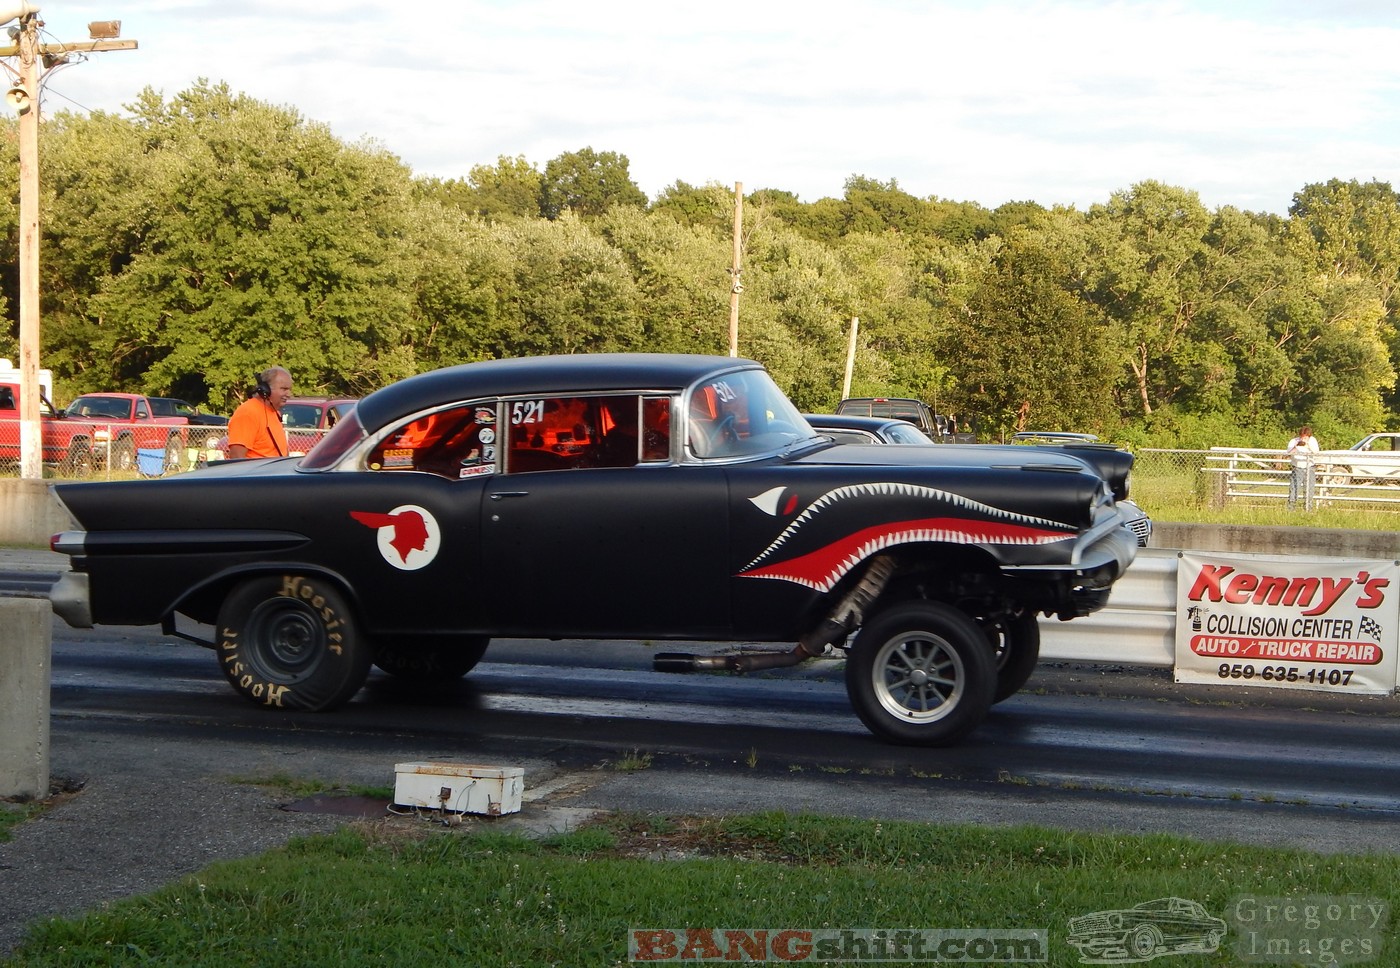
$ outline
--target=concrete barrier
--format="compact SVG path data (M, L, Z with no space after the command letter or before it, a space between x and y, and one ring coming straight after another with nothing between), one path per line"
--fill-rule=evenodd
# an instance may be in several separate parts
M0 599L0 796L44 798L49 794L50 763L49 759L52 613L48 600Z
M16 478L0 478L0 545L29 545L47 547L50 537L55 533L73 528L76 524L50 492L48 481Z
M1286 526L1261 526L1206 524L1184 524L1154 521L1154 530L1150 544L1153 548L1185 550L1368 559L1400 559L1400 531L1374 531Z

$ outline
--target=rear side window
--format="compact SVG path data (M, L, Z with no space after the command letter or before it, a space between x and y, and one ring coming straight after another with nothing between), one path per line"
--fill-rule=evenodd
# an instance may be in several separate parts
M386 436L369 453L366 466L373 471L420 471L452 479L458 479L493 473L496 466L497 431L497 408L494 401L463 405L421 416ZM354 420L354 410L340 420L331 435Z

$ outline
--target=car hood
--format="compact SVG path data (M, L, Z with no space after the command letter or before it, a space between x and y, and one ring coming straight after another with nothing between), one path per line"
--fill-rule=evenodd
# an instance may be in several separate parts
M798 463L823 465L975 468L991 466L1036 471L1083 472L1087 469L1107 480L1116 498L1120 500L1128 497L1128 475L1133 462L1132 454L1112 447L1039 447L1019 445L984 445L980 444L880 445L845 444L810 453L797 459Z

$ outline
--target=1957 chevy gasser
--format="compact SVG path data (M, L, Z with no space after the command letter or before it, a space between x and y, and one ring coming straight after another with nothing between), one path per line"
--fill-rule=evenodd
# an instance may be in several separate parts
M955 742L1025 683L1038 659L1038 613L1073 619L1101 607L1136 551L1115 501L1126 498L1131 455L1110 449L1083 454L1023 447L839 445L812 430L758 363L725 357L621 354L500 360L463 365L412 377L369 395L305 458L230 462L158 481L58 484L53 490L83 529L54 536L53 548L71 555L71 567L51 593L56 612L74 626L156 624L178 636L177 615L215 626L211 645L230 684L253 702L313 711L341 705L359 690L373 664L392 675L421 678L464 675L481 659L491 638L529 637L795 643L792 648L730 655L658 654L658 670L750 669L793 665L834 648L846 651L846 685L856 713L872 732L892 742L933 745Z

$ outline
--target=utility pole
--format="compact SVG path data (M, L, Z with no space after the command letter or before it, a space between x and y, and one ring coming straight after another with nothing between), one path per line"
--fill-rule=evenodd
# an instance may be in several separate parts
M842 392L842 399L848 398L850 394L855 356L857 347L859 322L858 317L852 317L850 324L847 355Z
M16 6L0 11L0 28L17 19L20 25L11 34L16 44L0 48L0 57L19 56L18 78L5 95L5 102L19 113L19 172L20 206L19 229L19 289L20 429L21 479L42 479L42 429L39 404L40 306L39 262L40 223L39 214L39 177L40 63L47 69L66 62L68 53L93 51L135 49L137 41L101 40L117 36L120 26L117 20L88 24L93 40L85 43L40 44L39 31L43 24L38 18L39 6L23 0Z
M742 222L742 182L736 182L733 226L732 277L729 329L729 356L738 357L739 298L743 288L741 282Z

